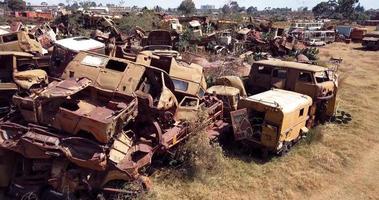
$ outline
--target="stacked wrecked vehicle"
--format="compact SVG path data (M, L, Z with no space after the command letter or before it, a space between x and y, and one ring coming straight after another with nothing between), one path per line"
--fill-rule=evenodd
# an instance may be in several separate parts
M0 131L0 156L7 161L0 164L0 187L5 188L10 197L16 199L106 199L110 196L120 194L135 195L142 190L152 187L145 171L160 156L173 155L176 147L199 129L192 122L206 116L201 123L212 142L226 135L233 135L229 143L240 142L247 148L257 147L268 153L283 155L319 121L333 116L336 109L336 99L338 87L338 77L334 71L314 65L270 59L253 62L249 75L241 78L236 76L210 77L216 79L213 86L208 89L203 67L183 60L180 52L176 51L182 27L177 19L161 23L162 27L169 26L173 32L162 30L152 31L148 34L136 27L134 35L126 36L117 28L112 20L103 16L87 16L84 20L98 28L92 35L92 39L82 36L56 40L51 35L51 26L41 26L31 34L21 30L0 37L0 51L0 57L2 68L0 85L2 89ZM190 19L188 23L192 34L190 40L201 37L199 43L217 40L213 49L218 54L228 55L243 50L249 50L245 58L254 53L270 51L274 55L286 55L299 52L303 47L295 38L278 34L278 29L272 38L264 38L261 32L256 29L244 28L238 31L236 39L232 30L221 31L216 34L203 33L201 21ZM43 55L47 47L51 49L47 65ZM134 189L126 185L137 184Z
M14 198L24 198L29 195L47 199L71 198L76 197L92 199L99 195L103 196L114 193L125 193L123 187L114 183L138 182L140 186L138 190L151 187L150 181L140 171L150 165L155 155L166 152L188 137L191 133L190 120L196 118L199 112L206 112L208 129L216 131L222 126L223 103L215 97L200 95L195 96L190 93L181 92L181 98L177 99L177 87L167 72L161 69L139 63L89 52L80 52L66 68L56 77L47 85L26 93L17 92L12 96L13 108L2 120L1 125L0 146L5 155L12 155L13 162L6 163L2 172L2 187L8 187L10 195ZM202 70L196 69L199 77L203 79ZM182 84L193 84L182 80Z

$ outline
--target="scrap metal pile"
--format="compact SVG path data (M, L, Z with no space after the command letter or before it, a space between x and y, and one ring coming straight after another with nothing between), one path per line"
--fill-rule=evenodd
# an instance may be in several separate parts
M196 134L198 128L191 123L202 115L206 116L199 126L206 130L210 140L225 134L232 134L235 141L251 146L258 146L263 152L283 155L319 121L331 117L335 114L338 83L337 71L313 65L272 59L255 62L245 77L232 76L214 77L213 85L207 85L203 67L182 59L182 55L177 50L183 28L177 19L167 19L161 24L176 33L158 29L147 34L138 27L128 37L121 32L110 19L98 16L94 23L91 17L89 23L101 29L92 34L93 39L81 36L56 40L57 31L45 24L30 31L19 23L16 31L0 35L1 85L0 154L3 161L0 165L0 187L5 189L6 195L14 199L106 199L115 194L126 194L132 197L143 190L149 189L152 185L144 170L157 158L170 154L192 134ZM270 51L272 55L282 56L300 48L300 44L292 36L275 37L269 40L261 32L269 28L266 22L253 27L240 30L236 38L230 31L217 32L218 44L225 47L216 49L216 53L234 51L248 51L261 52ZM194 37L204 37L198 19L181 19L189 22ZM138 183L136 188L128 189L125 184ZM207 42L215 35L204 33Z

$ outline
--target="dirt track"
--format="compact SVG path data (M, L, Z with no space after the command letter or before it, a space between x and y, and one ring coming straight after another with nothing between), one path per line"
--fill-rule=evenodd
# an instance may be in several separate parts
M266 164L260 164L245 157L226 157L224 162L215 164L221 165L222 170L212 175L206 175L201 179L185 179L177 177L169 172L160 172L154 176L154 186L153 197L159 199L290 199L379 199L379 66L379 52L365 51L359 49L360 44L351 44L335 43L320 49L321 59L327 61L330 57L343 58L343 62L339 69L341 79L339 93L339 110L344 111L352 115L353 120L347 124L328 124L318 127L323 135L321 140L310 145L299 145L287 156L283 158L275 158Z

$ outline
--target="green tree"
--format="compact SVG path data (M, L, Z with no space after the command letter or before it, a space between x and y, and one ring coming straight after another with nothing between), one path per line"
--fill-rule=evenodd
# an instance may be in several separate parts
M191 14L195 12L196 10L194 2L191 0L183 0L178 8L178 10L185 14Z
M247 11L248 14L253 14L253 13L258 11L257 7L249 6L251 7L248 7L246 11Z
M316 5L312 10L313 14L317 17L329 17L337 10L338 4L335 0L330 0L327 2L322 2Z
M222 8L222 13L226 14L230 14L232 11L229 5L227 4L225 4Z
M5 3L8 7L10 9L13 11L22 11L26 9L26 2L22 0L6 0Z
M363 15L359 14L364 12L364 8L359 4L359 0L330 0L327 2L322 2L316 5L312 10L315 16L320 17L328 17L338 19L348 19L355 20L359 18L358 17Z
M346 18L351 19L353 17L355 10L355 6L358 2L359 4L359 0L338 0L338 9L337 11L342 14L343 17Z
M156 12L162 12L163 10L163 8L157 5L158 6L156 6L152 9Z

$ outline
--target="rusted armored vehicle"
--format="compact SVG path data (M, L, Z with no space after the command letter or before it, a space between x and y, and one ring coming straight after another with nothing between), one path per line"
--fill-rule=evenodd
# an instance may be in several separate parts
M230 120L230 114L232 111L236 111L238 107L238 103L241 97L240 94L240 90L234 87L222 85L216 85L209 88L208 88L206 92L210 95L214 95L215 96L223 102L224 112L224 119L231 121Z
M23 31L17 31L19 32L14 32L1 35L0 36L0 51L14 51L31 53L35 55L43 55L47 53L47 50L42 47L41 45L35 38L32 34L28 34L27 32Z
M193 36L193 38L190 38L194 40L195 40L203 36L202 28L200 22L197 20L193 20L189 22L189 26L188 29L192 32Z
M238 110L230 112L234 135L234 139L248 145L258 146L267 151L283 155L287 153L293 144L294 144L304 135L308 132L306 124L309 117L308 114L310 107L312 104L312 100L309 96L290 91L287 91L279 89L273 89L249 97L240 99L238 103Z
M373 32L372 32L365 34L362 40L362 46L367 49L375 50L379 50L379 31L375 31Z
M310 96L314 102L310 112L310 116L323 120L328 117L334 116L336 105L336 99L338 88L338 77L335 69L331 69L309 64L283 61L279 60L261 60L263 61L258 61L253 64L248 78L246 82L245 87L248 93L255 94L274 88L282 89L296 92Z
M112 91L117 91L121 93L131 95L138 90L145 94L149 94L153 101L153 106L157 107L157 109L165 110L174 109L178 103L172 91L174 91L174 86L172 81L166 72L160 69L127 60L90 52L80 52L66 67L60 77L61 79L78 78L85 77L91 80L93 85L102 89Z
M48 69L49 75L53 77L59 77L66 67L80 51L89 51L98 53L105 54L105 47L104 43L95 40L90 38L84 37L79 36L79 37L68 38L59 40L55 42L53 49L52 55L50 61L50 65Z
M167 30L174 31L180 34L181 33L183 32L183 26L182 26L177 18L167 18L169 19L165 19L161 20L159 24L161 28Z
M162 50L169 50L173 49L174 41L175 37L173 37L171 33L169 31L165 30L154 30L150 32L147 37L143 38L142 43L144 50L157 50L155 49Z
M139 180L143 186L148 187L149 183L148 179L141 175L140 171L151 163L154 155L164 153L186 139L192 132L190 121L196 119L199 112L205 112L207 117L203 122L206 126L209 133L217 132L222 127L223 106L222 102L213 96L206 96L202 98L186 97L179 104L175 104L175 108L169 107L160 107L152 96L153 91L144 91L143 87L129 95L123 90L118 91L100 88L97 84L93 84L88 78L68 78L62 81L54 81L37 93L29 95L14 95L13 101L18 111L10 114L0 123L0 149L15 152L19 160L14 168L18 170L15 176L2 178L10 181L10 193L16 198L21 198L26 195L32 194L37 196L46 195L50 198L58 199L57 195L64 199L74 194L83 195L90 195L98 191L113 192L125 192L124 190L110 186L115 181L125 182ZM167 95L172 99L176 96Z
M60 82L55 81L49 84L48 87L34 95L23 97L16 94L13 98L13 102L20 112L23 117L27 122L55 128L55 129L69 133L73 135L87 134L98 142L104 144L109 142L113 135L121 131L123 126L136 116L137 98L113 91L108 91L90 86L91 82L90 79L82 78L80 79L70 79Z
M206 80L203 71L203 67L197 64L193 63L188 63L182 60L178 59L179 58L178 54L174 53L177 51L158 51L156 50L152 51L144 51L137 55L136 63L144 63L163 70L168 73L173 82L175 89L175 94L178 100L180 100L185 96L193 96L199 98L203 97L207 88Z
M1 113L8 111L13 94L20 92L31 92L31 90L47 85L47 74L44 70L36 69L37 64L38 66L37 60L33 60L33 55L25 52L4 51L0 51L0 86L1 96L0 101L1 109Z
M76 192L85 191L94 192L113 181L133 181L140 178L147 188L149 182L138 173L138 169L146 164L149 160L140 160L140 157L134 158L133 152L139 151L132 139L135 135L129 130L123 129L137 114L137 98L120 93L107 91L91 86L91 81L85 78L54 81L45 88L36 93L29 95L14 95L13 101L21 115L16 112L9 114L0 125L0 149L17 153L14 158L18 160L14 167L14 172L7 175L9 190L13 198L22 198L30 194L47 199L67 199Z

